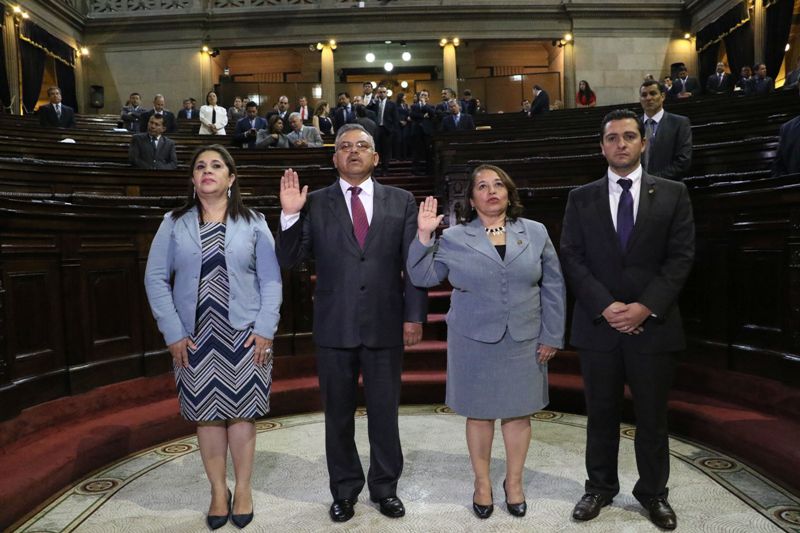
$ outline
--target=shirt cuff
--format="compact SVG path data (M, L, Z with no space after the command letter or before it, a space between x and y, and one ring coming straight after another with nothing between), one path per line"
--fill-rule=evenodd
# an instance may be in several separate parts
M291 227L298 221L300 217L300 213L296 213L291 215L285 215L281 210L280 219L281 230L284 231L288 230Z

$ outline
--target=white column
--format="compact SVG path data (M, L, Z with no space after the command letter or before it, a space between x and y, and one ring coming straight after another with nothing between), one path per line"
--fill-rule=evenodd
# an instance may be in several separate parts
M329 44L325 44L321 51L321 75L322 99L326 100L330 105L332 110L336 105L335 80L334 59L333 50Z
M752 21L753 25L754 45L754 59L755 63L760 63L764 61L764 51L766 28L766 15L763 0L754 0L754 6L753 17Z
M443 76L444 86L452 88L456 92L457 96L459 94L457 84L456 47L449 41L443 48Z
M20 64L16 22L12 14L6 13L4 21L5 26L4 37L5 57L3 58L5 62L9 85L11 102L5 102L6 105L11 105L11 114L22 114Z

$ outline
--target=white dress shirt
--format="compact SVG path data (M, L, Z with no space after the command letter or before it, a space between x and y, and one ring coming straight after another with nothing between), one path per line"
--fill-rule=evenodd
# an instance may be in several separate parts
M609 168L607 172L608 178L609 203L613 225L616 231L617 225L617 212L620 199L623 189L616 181L623 178L632 180L632 185L630 190L633 198L633 216L635 224L638 211L641 185L641 179L643 171L640 164L632 173L626 176L620 176L616 174Z
M358 185L362 189L359 196L367 217L368 222L371 224L373 215L374 195L374 182L370 176L365 181ZM352 186L346 181L340 178L338 182L344 196L349 215L352 222L352 217L351 200L352 192L348 190ZM282 231L286 231L296 223L300 217L300 213L296 213L292 215L286 215L281 210L280 221Z

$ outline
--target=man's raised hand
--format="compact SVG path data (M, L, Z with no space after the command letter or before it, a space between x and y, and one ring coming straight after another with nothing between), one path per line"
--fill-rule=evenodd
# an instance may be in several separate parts
M306 201L308 189L307 184L300 190L298 174L290 168L286 170L281 178L280 187L280 202L284 215L289 216L297 213L301 211Z

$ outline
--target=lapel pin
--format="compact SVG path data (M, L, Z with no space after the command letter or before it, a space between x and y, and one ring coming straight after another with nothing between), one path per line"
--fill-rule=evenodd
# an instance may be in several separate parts
M651 195L654 194L655 190L654 188L650 188L647 193Z
M521 240L517 240L517 245L519 245L517 246L522 245L522 241Z

